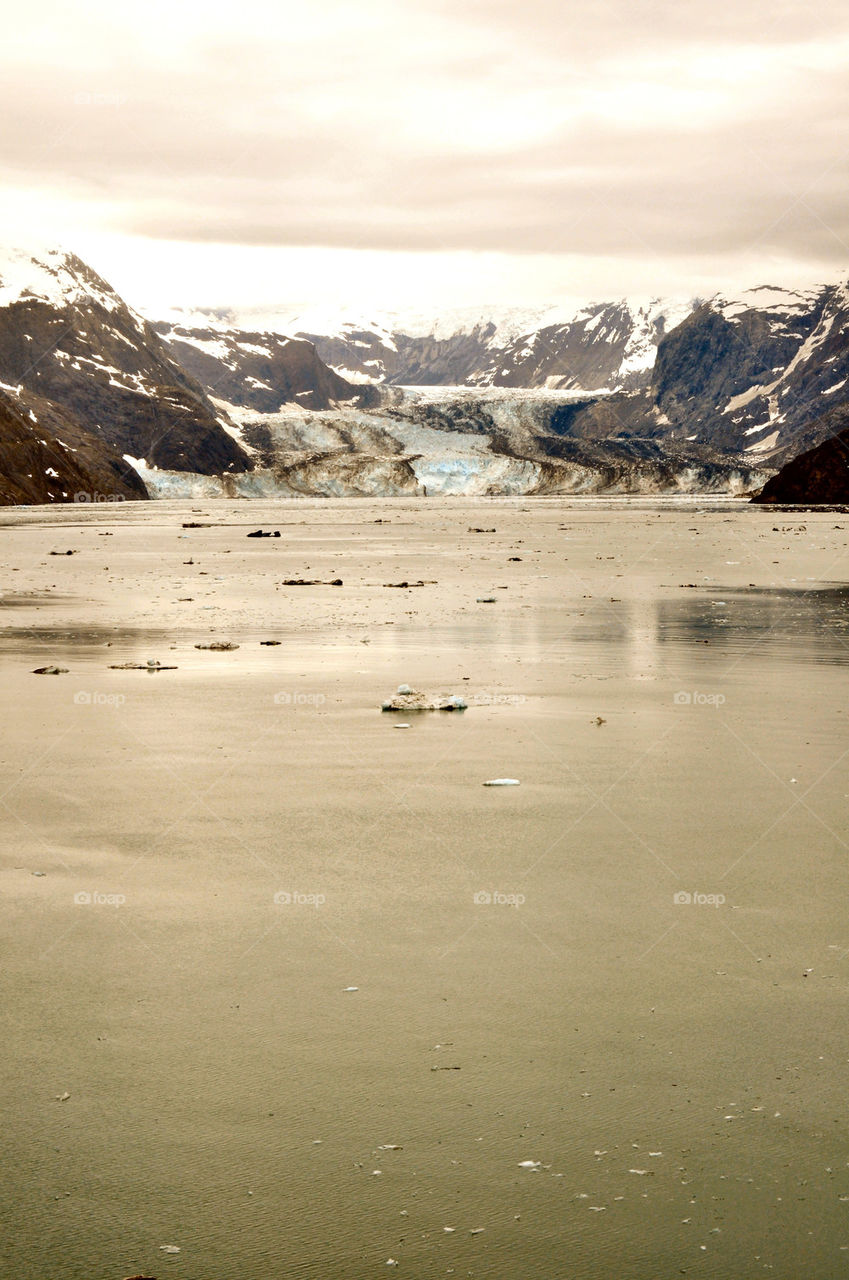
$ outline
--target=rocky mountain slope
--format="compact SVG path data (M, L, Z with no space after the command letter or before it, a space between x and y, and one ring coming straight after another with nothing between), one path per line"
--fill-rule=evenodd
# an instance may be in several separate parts
M828 413L826 424L829 434L821 444L786 463L777 474L770 478L754 501L765 504L849 504L849 406L843 406Z
M470 309L441 316L387 314L376 317L311 312L278 316L278 324L314 343L321 358L348 378L402 385L458 385L536 388L626 390L648 385L658 342L690 313L694 304L649 300L622 299L618 302L595 304L577 310L560 307L543 309L515 308Z
M136 476L121 456L144 457L153 463L210 474L248 469L250 460L233 436L233 426L212 403L206 391L173 359L150 325L133 311L101 278L74 256L54 250L38 255L10 251L0 255L0 385L30 420L54 417L78 437L73 447L86 452L97 471L113 472L116 456L120 464L109 491L116 496L141 496ZM42 499L57 500L52 489Z
M223 325L201 327L176 321L154 323L153 328L166 344L173 358L215 397L228 403L263 412L275 412L287 401L312 410L323 410L339 404L363 405L378 400L368 387L353 385L325 365L310 342L271 332L253 332L229 328Z
M822 441L830 432L827 410L849 400L849 286L840 284L802 294L763 288L754 290L735 301L719 298L700 307L660 345L652 380L652 397L658 411L673 429L719 449L761 456L775 467L803 449Z
M49 401L31 393L16 394L4 388L0 392L0 505L38 504L75 501L80 502L144 499L148 496L142 480L117 452L79 428L78 424Z
M0 254L0 501L70 501L77 493L125 498L171 493L485 493L745 491L762 486L783 463L844 427L841 410L849 410L849 287L841 284L797 293L765 288L696 305L624 301L571 310L470 312L440 317L291 316L298 333L276 331L274 317L245 328L233 314L182 314L146 321L79 259L52 250L42 255Z

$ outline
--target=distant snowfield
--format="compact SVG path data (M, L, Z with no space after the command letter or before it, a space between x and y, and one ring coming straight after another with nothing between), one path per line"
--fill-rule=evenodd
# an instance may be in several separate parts
M412 386L401 385L397 388L410 402L433 403L468 400L484 404L501 402L522 403L540 403L561 401L565 403L572 403L614 394L606 389L583 390L548 388L518 388L495 386L440 385Z

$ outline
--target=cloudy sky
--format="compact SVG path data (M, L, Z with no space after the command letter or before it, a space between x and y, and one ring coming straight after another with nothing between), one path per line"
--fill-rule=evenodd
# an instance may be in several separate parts
M4 240L59 242L79 252L138 306L308 302L398 306L522 303L642 294L702 295L768 281L798 286L849 272L849 0L358 0L203 0L33 2L4 24L0 229Z

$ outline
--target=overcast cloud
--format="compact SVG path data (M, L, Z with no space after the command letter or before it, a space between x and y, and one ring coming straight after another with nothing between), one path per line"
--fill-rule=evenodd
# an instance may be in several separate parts
M778 277L790 284L837 276L848 269L849 5L750 0L719 4L634 0L387 0L287 2L106 4L96 0L79 7L43 2L18 11L5 27L0 168L4 190L2 231L19 239L26 229L81 249L119 286L190 303L332 295L366 280L379 289L442 290L453 305L458 287L478 300L508 289L519 302L572 293L697 292Z

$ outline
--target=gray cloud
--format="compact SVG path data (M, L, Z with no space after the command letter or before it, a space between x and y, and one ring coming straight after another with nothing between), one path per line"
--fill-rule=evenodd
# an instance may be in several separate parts
M754 246L801 261L849 263L847 201L849 8L749 0L747 4L605 0L465 0L460 9L441 0L343 5L326 0L307 11L255 1L239 8L187 5L169 26L167 6L153 5L144 31L103 4L91 6L87 28L68 10L22 18L0 94L6 126L0 139L0 171L7 186L49 202L97 201L107 229L168 239L404 250L450 249L732 259Z

